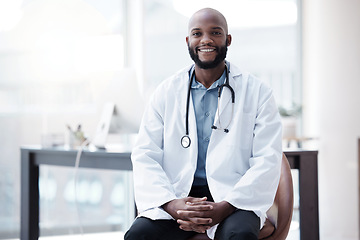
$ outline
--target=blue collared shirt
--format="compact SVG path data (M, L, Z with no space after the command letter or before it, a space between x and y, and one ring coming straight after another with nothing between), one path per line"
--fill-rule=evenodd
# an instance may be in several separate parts
M224 83L225 79L225 70L221 77L211 85L208 89L194 79L193 79L191 87L191 91L195 113L196 119L197 130L198 140L198 152L197 167L194 180L193 185L207 185L206 174L205 165L206 167L206 158L208 146L210 139L212 131L211 127L213 124L215 116L217 110L218 100L218 87Z

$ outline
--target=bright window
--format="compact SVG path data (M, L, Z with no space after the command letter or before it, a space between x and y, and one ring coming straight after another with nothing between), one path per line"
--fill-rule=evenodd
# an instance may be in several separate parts
M48 1L26 0L0 1L0 16L5 20L0 22L0 113L39 112L79 110L93 103L97 93L116 71L120 71L124 64L124 30L125 20L124 7L121 0L98 1L88 0L58 0Z
M229 48L227 59L242 69L251 72L270 84L273 89L278 104L285 106L301 103L300 52L300 36L298 14L298 5L296 0L225 0L221 1L201 0L150 0L145 2L145 65L145 77L151 84L156 85L164 79L192 62L189 56L185 40L187 33L187 24L190 16L196 11L204 7L212 7L222 12L227 19L229 27L229 32L233 38L232 44Z
M125 21L126 13L124 0L109 0L103 1L87 0L1 0L0 5L0 165L0 239L19 238L20 216L20 145L39 144L43 133L65 133L65 124L70 124L73 128L78 124L82 123L87 132L95 131L95 125L99 119L97 100L107 85L124 66L125 52ZM129 208L124 195L118 195L125 190L128 194L129 178L127 173L108 171L91 171L81 170L78 178L80 191L78 200L84 231L125 230L129 223L129 212L122 211L132 208L131 217L133 214L133 205ZM61 233L79 233L79 220L75 213L73 187L73 170L53 167L41 167L40 172L40 230L42 235L49 235ZM92 194L85 195L90 190Z

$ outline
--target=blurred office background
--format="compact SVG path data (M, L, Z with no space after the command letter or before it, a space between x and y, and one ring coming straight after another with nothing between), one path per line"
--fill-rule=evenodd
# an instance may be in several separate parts
M124 134L134 133L135 129L130 123L138 123L142 108L152 91L162 80L191 63L185 40L187 33L187 22L192 13L201 8L209 6L219 9L227 18L233 41L228 53L228 60L243 69L253 73L272 86L278 104L284 115L284 124L289 127L288 138L284 140L284 147L297 147L297 141L301 141L303 147L319 150L319 187L320 239L359 239L359 224L357 139L360 135L360 109L357 105L360 101L360 0L317 0L224 0L220 1L184 0L0 0L0 239L19 238L20 220L20 146L27 145L69 144L68 126L75 130L79 125L89 139L93 136L105 102L112 100L119 106L120 113L127 117L123 124ZM49 167L40 167L40 227L42 236L78 234L80 222L85 232L97 232L126 231L133 217L131 173L114 171L80 169L78 175L78 193L74 193L74 172L73 168ZM300 196L296 195L294 217L289 239L299 239L297 207ZM297 173L293 171L295 190ZM80 220L76 214L76 205L80 214Z

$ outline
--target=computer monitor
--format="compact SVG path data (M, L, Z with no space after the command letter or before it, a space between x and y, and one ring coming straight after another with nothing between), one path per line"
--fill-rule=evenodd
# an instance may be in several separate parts
M132 144L131 142L138 131L143 113L145 103L144 98L141 93L141 88L134 69L127 68L115 73L114 76L100 96L99 103L102 108L102 113L95 132L92 138L91 143L99 148L110 148L119 147L125 144Z

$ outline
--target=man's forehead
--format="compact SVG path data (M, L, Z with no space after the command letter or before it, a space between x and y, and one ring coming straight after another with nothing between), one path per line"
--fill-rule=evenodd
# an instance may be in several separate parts
M225 32L225 29L223 27L215 25L210 26L204 25L200 25L202 26L196 26L198 27L195 26L189 29L191 31L199 31L207 29L214 30L221 30Z
M188 29L189 31L193 31L195 29L211 28L214 29L221 29L227 33L227 25L226 20L221 13L215 10L211 9L204 9L197 12L193 15L189 21Z

